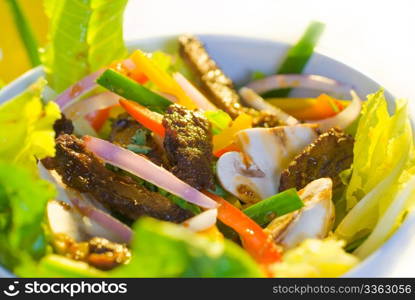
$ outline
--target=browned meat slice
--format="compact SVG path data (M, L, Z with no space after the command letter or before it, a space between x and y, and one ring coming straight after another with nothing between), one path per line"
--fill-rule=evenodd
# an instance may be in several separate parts
M202 114L196 111L190 111L178 105L170 105L163 118L163 125L166 130L164 141L164 147L171 165L173 166L171 170L176 176L189 184L199 190L204 189L214 188L214 176L212 168L212 163L213 159L212 152L212 139L210 123Z
M163 220L175 222L181 222L191 216L190 212L181 208L175 204L169 199L158 193L150 191L128 176L116 173L106 168L102 162L94 155L85 149L83 141L72 135L62 135L56 139L56 156L53 158L48 158L44 160L44 166L50 169L55 169L62 178L63 182L70 187L84 193L88 193L94 198L110 209L115 211L133 220L141 216L146 215Z
M274 115L264 112L242 106L239 95L235 90L232 80L228 77L223 72L209 55L200 41L194 36L185 35L180 37L179 36L180 52L182 56L192 68L199 78L202 88L209 98L220 108L229 114L232 118L236 118L240 113L247 113L254 117L254 125L264 127L272 127L280 125L279 120Z
M280 185L279 190L282 191L294 187L299 190L312 181L324 177L330 177L333 181L333 190L342 185L338 174L351 166L353 159L353 149L354 139L350 136L337 129L333 128L322 134L300 154L298 155L282 173L280 180Z
M66 116L62 113L60 119L56 120L53 126L54 132L55 130L56 137L62 134L72 134L74 130L74 128L73 124L71 120L66 118Z
M168 168L168 164L167 160L164 156L163 150L159 147L152 137L149 131L145 129L127 113L121 113L112 123L111 131L110 135L109 140L115 144L119 145L123 147L141 154L145 154L152 162L158 165ZM140 146L136 145L134 139L137 135L144 139L143 143L144 145Z
M53 244L55 251L59 254L75 260L84 261L97 268L103 270L109 270L121 264L127 263L131 259L131 254L126 245L114 243L102 238L96 237L84 242L76 242L70 237L64 234L57 234L53 236Z

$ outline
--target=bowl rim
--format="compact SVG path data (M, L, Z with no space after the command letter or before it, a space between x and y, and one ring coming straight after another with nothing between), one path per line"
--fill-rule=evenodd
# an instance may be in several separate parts
M397 238L399 234L410 229L414 229L415 234L415 211L411 211L406 217L397 230L377 249L357 265L341 277L365 277L364 273L361 275L361 270L369 267L375 263L377 258L384 249L389 247ZM0 90L0 105L25 90L27 86L44 74L43 66L41 65L27 71L9 83ZM289 47L291 44L268 38L255 37L227 34L192 33L202 39L207 38L240 41L250 43L267 43L271 45L282 47ZM177 38L179 34L159 35L148 37L132 39L125 42L128 50L136 49L139 44L148 44L167 43L172 40ZM363 77L369 82L380 87L381 85L370 77L353 67L324 54L322 54L317 51L312 55L314 56L329 60L337 64L342 68L346 68ZM0 277L14 277L16 276L0 264ZM389 102L394 103L394 98L385 88L385 95ZM414 123L415 116L410 115L411 122ZM390 265L389 270L394 266ZM383 274L385 278L388 274Z

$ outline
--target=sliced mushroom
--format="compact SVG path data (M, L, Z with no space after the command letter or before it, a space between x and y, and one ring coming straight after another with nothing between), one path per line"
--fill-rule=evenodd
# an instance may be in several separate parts
M240 131L236 135L236 139L243 152L229 152L221 156L217 164L217 175L223 187L228 191L243 201L249 203L254 203L268 197L278 193L279 184L281 172L286 168L294 157L298 154L317 137L314 127L307 124L290 126L282 126L271 128L254 128Z
M299 195L305 206L301 210L276 218L267 226L266 230L271 233L275 241L287 249L292 248L298 245L304 240L308 238L317 238L322 239L326 237L332 228L335 216L335 210L332 201L332 180L329 178L321 178L313 181L299 191Z

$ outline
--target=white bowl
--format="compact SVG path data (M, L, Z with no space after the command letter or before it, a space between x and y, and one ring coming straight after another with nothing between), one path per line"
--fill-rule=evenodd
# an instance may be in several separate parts
M200 39L206 44L207 49L211 55L218 63L221 68L237 83L243 83L247 82L252 71L260 71L270 74L275 70L290 45L273 41L253 38L219 35L199 35ZM344 276L348 277L415 277L415 263L412 257L415 252L415 213L411 213L396 233L380 248L358 266ZM381 86L361 73L348 66L326 56L315 53L303 73L317 74L329 77L352 85L359 95L363 98L368 94L378 90ZM0 104L21 92L43 74L43 68L39 67L27 72L4 88L0 90ZM152 39L135 40L128 43L130 49L139 48L146 51L152 51L160 49L171 49L177 46L175 37L157 37ZM8 272L0 267L0 276L11 276ZM386 95L390 105L393 106L393 98L386 91Z

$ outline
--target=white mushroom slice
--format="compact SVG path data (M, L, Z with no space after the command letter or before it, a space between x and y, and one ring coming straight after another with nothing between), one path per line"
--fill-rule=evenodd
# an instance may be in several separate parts
M77 241L82 241L85 237L84 233L79 225L82 221L82 216L72 207L66 203L61 201L52 200L47 203L47 215L48 219L49 227L54 234L65 234L70 237Z
M299 195L305 205L301 210L275 219L266 228L272 235L277 242L287 249L295 247L307 238L317 238L321 239L326 237L332 228L335 215L335 210L332 201L332 180L329 178L322 178L313 181L300 191Z
M275 195L278 191L281 172L285 169L295 156L299 153L317 137L314 127L307 124L290 126L282 126L271 128L256 128L239 131L236 135L236 139L244 153L234 152L230 152L221 156L217 164L217 175L223 187L228 191L240 199L245 202L256 202L262 199Z

